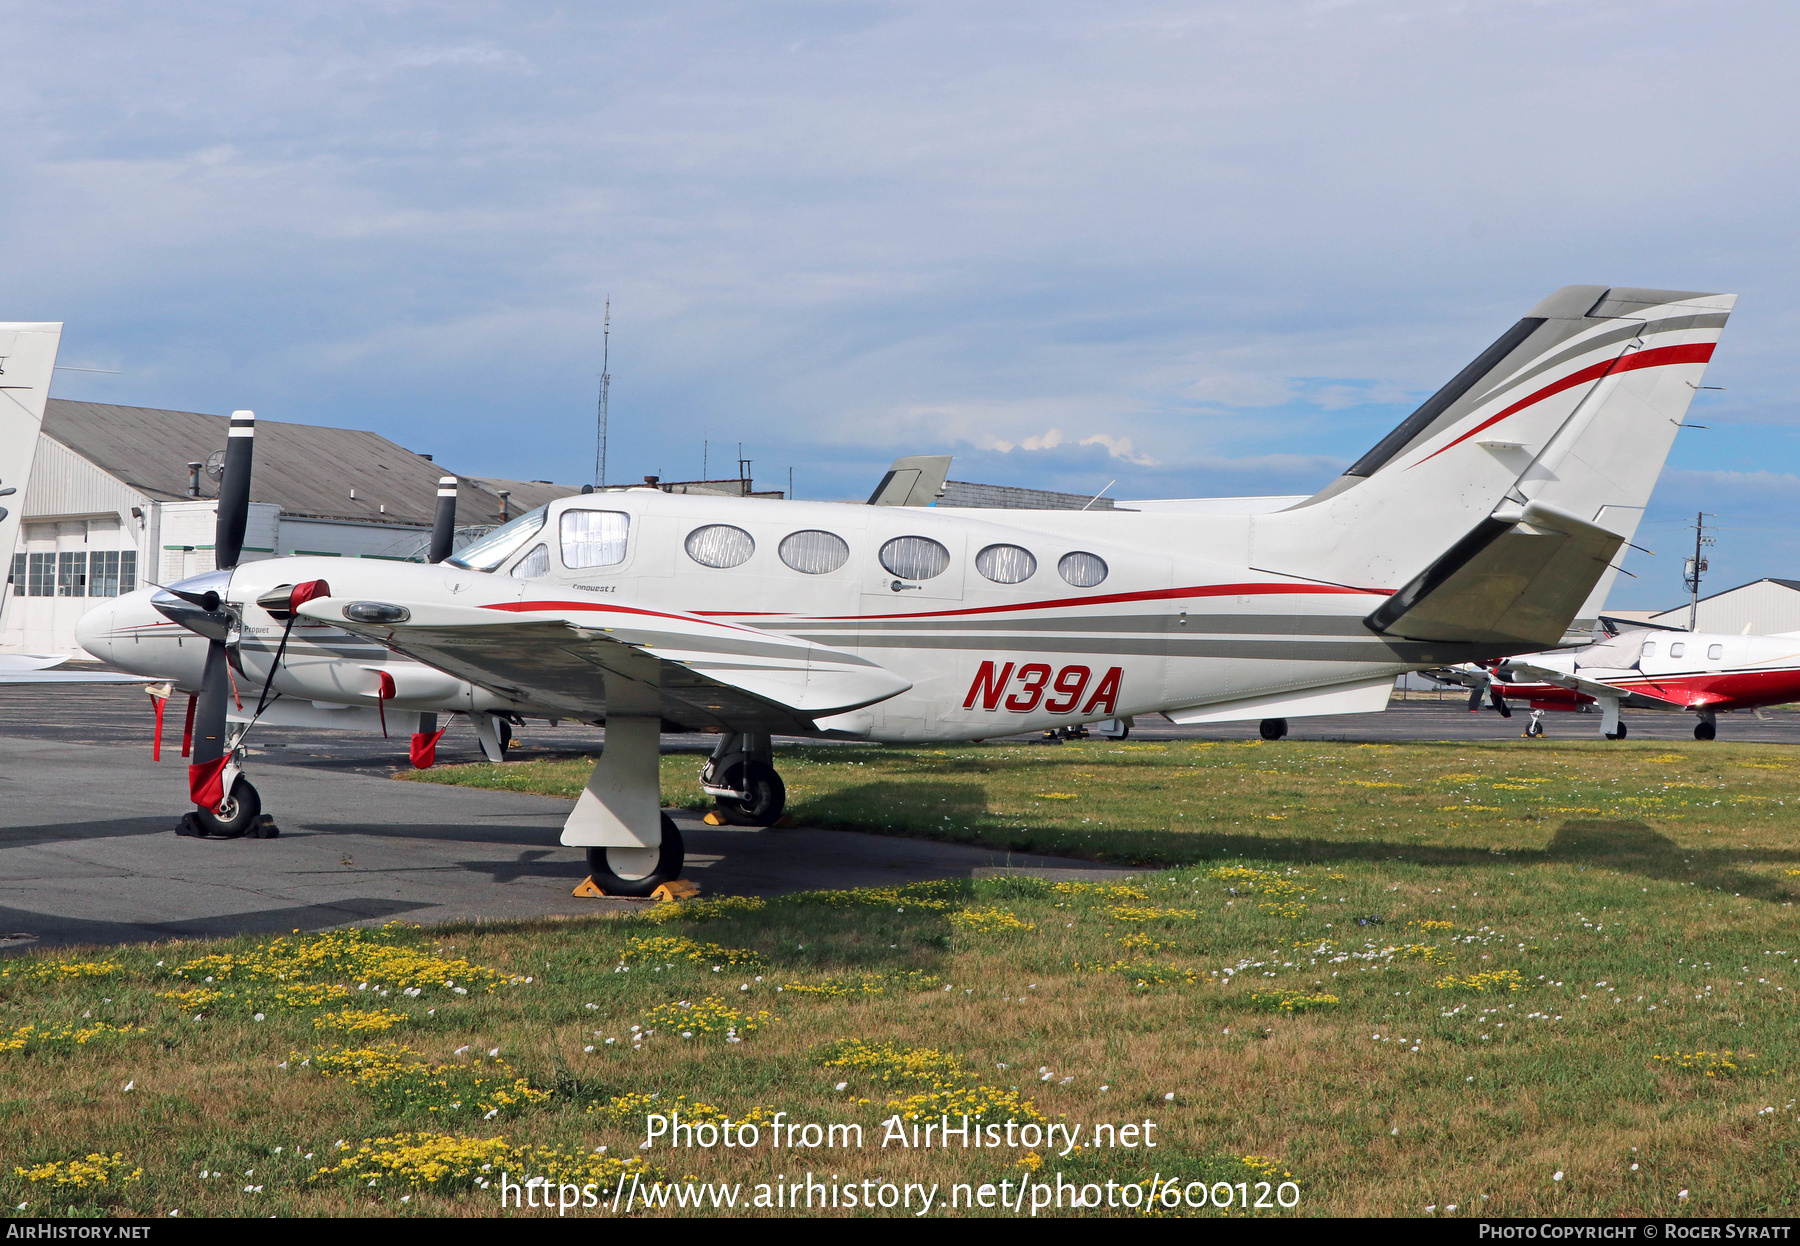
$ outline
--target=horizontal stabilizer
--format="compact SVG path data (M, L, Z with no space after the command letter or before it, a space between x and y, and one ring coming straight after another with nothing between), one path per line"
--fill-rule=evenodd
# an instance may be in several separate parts
M1364 621L1379 634L1411 640L1544 648L1560 644L1571 621L1626 539L1555 506L1535 501L1498 510L1395 593Z
M306 603L298 613L356 634L510 699L560 709L572 718L597 722L610 714L660 718L686 728L787 733L812 732L815 719L854 710L907 691L911 682L855 654L757 629L616 601L515 601L482 606L454 606L414 602L371 602L327 597Z

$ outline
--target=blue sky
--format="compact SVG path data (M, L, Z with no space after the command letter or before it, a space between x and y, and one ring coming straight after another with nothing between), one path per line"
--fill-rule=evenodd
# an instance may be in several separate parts
M699 476L703 439L727 462L741 440L760 482L813 498L862 497L895 454L954 452L956 478L1143 496L1309 492L1323 485L1545 293L1570 282L1723 290L1743 296L1695 410L1658 492L1615 609L1678 601L1681 527L1696 509L1718 512L1713 587L1799 571L1800 425L1788 399L1795 383L1800 11L1781 4L1359 2L1303 3L598 3L30 4L5 1L0 104L7 174L0 182L6 318L66 320L63 361L120 373L59 373L58 396L369 427L464 472L578 482L590 478L602 307L613 298L613 478Z

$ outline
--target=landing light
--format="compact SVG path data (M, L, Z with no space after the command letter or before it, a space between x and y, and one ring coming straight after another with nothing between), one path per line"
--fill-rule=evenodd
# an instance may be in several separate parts
M350 621L369 623L401 623L410 619L410 610L404 606L375 602L353 602L343 608L343 616Z

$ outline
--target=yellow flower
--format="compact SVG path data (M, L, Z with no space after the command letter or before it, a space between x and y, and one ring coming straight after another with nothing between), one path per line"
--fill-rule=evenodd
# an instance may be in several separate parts
M952 914L949 919L952 926L959 930L970 933L992 933L1006 931L1028 931L1036 929L1035 924L1025 922L1008 910L997 907L969 908Z
M131 1167L120 1152L112 1154L91 1153L83 1158L50 1162L29 1168L15 1167L14 1174L34 1184L47 1183L57 1187L81 1189L122 1185L140 1180L143 1169Z

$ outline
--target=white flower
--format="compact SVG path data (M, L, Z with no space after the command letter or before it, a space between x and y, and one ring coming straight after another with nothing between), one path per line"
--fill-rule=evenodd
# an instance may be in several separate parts
M584 1052L590 1053L595 1050L594 1046L590 1044L584 1047Z
M459 1056L466 1053L470 1049L470 1045L465 1045L459 1048L452 1054Z
M1169 1092L1164 1095L1165 1101L1172 1101L1175 1097L1174 1092Z
M1564 1172L1559 1170L1553 1174L1553 1181L1561 1182L1564 1178Z
M1678 1192L1677 1199L1685 1199L1689 1197L1689 1190L1683 1189Z
M847 1082L841 1081L835 1084L835 1090L842 1091L847 1088Z
M489 1050L488 1055L491 1057L498 1057L500 1050L499 1046Z
M253 1019L258 1022L263 1022L266 1018L264 1013L259 1012L255 1014Z
M125 1092L133 1091L135 1087L135 1079L127 1082L123 1088Z

